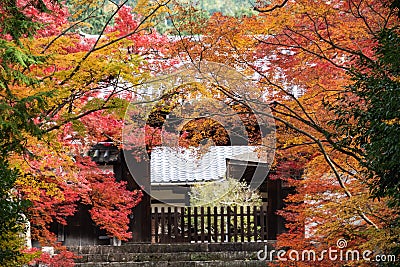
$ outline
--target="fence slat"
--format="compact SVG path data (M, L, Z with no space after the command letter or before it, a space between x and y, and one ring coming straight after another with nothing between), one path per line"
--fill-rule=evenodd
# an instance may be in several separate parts
M246 208L246 212L247 228L247 233L246 231L247 241L250 242L251 240L251 215L250 217L251 211L250 206L247 206Z
M198 208L196 207L194 207L194 213L193 211L194 219L194 241L197 242L198 240Z
M211 242L212 233L211 218L211 208L209 207L207 207L207 241L210 242Z
M173 228L174 238L175 240L173 241L177 242L179 234L178 229L178 208L176 207L174 207L173 222Z
M254 241L257 241L258 239L257 229L258 223L258 212L257 207L253 207L253 211L254 227L253 231L254 237Z
M245 241L245 237L244 222L245 215L244 212L244 207L242 206L240 206L240 230L241 242L244 242Z
M227 207L227 224L226 222L227 229L227 233L228 239L227 237L227 242L231 242L231 238L232 236L230 224L231 222L231 208L229 207Z
M218 218L217 220L218 216L218 211L217 207L214 207L213 219L214 231L214 242L218 242Z
M224 207L221 207L220 211L221 211L220 217L221 215L221 242L225 242L225 238L224 223Z
M192 240L192 235L191 220L192 219L191 212L191 207L188 207L187 212L188 229L188 239L190 243Z
M234 215L232 216L234 216L233 220L234 226L234 241L237 242L238 240L238 215L237 206L234 206L234 210L233 211Z
M205 235L204 231L205 229L204 224L205 222L204 217L205 219L204 212L204 207L201 207L200 210L200 224L201 224L200 226L201 230L200 237L202 244L205 240Z

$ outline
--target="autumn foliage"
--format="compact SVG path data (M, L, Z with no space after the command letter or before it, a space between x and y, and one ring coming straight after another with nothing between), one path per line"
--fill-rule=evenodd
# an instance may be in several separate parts
M56 259L42 253L42 261L54 266L68 266L74 256L55 243L55 235L48 229L53 221L64 225L76 211L78 205L88 205L92 220L110 235L125 240L129 239L128 215L142 196L140 191L128 192L123 182L116 182L111 173L101 172L84 152L99 141L111 140L121 148L121 130L128 101L145 99L142 85L152 76L184 62L199 66L202 61L218 62L239 70L252 80L245 96L231 95L232 103L248 102L261 107L270 106L277 128L276 152L271 179L281 179L284 185L295 190L287 199L285 208L278 212L285 218L288 231L278 237L277 248L321 250L336 246L339 238L347 240L347 248L387 252L398 250L400 232L398 207L389 206L389 196L373 197L369 186L379 184L380 178L370 173L365 163L365 147L356 142L360 137L360 132L352 131L358 117L350 114L356 105L363 112L362 98L350 89L357 85L355 78L374 73L373 64L379 62L379 35L389 29L398 34L397 1L349 0L316 1L306 0L254 1L254 10L246 16L234 17L216 12L206 17L199 6L182 5L177 2L139 0L135 6L113 5L99 35L89 35L79 31L86 21L77 19L88 8L106 8L98 1L70 0L72 14L64 3L49 0L39 1L2 1L0 8L0 57L1 160L15 179L11 191L14 200L26 200L31 204L24 212L31 223L33 237L43 244L55 245L62 251ZM198 118L181 130L179 143L183 146L193 146L207 138L218 144L227 144L226 134L217 122L211 119ZM145 129L131 136L131 143L153 147L161 144L162 124L172 107L167 105L162 118L151 118ZM169 23L170 38L157 32L154 28L161 18ZM218 86L208 96L215 99L229 92ZM185 97L205 89L198 86L179 93ZM143 120L142 110L136 106L130 119ZM345 263L324 260L316 263L320 266L339 266ZM388 79L395 85L399 77L386 71ZM369 262L359 261L345 264L368 267ZM398 117L381 123L391 126L398 124ZM175 100L176 95L166 96L160 100L166 102ZM296 266L309 266L310 262L296 262ZM260 109L257 115L270 117ZM245 126L251 131L251 117ZM287 266L285 262L276 262L282 266Z
M365 65L360 66L359 62L372 62L377 59L376 50L379 35L382 30L398 26L398 18L391 2L379 1L256 1L257 16L237 18L229 17L216 13L199 28L194 25L176 26L177 33L186 31L202 35L201 42L193 35L183 37L176 47L177 53L185 53L188 60L195 62L202 60L215 61L241 68L252 77L256 77L260 94L267 92L262 101L256 97L250 100L259 105L270 104L277 126L277 151L272 179L282 179L284 184L295 189L295 193L286 198L286 207L279 213L286 219L288 231L278 237L277 248L292 249L314 249L319 251L336 246L336 241L341 238L348 240L347 249L353 249L391 252L396 250L399 241L398 210L387 205L389 199L372 197L369 185L376 184L376 177L371 177L362 162L364 149L351 140L357 137L357 132L338 130L337 125L351 125L356 123L349 113L353 106L362 107L357 96L347 90L354 82L355 73L360 69L364 73L369 72ZM334 262L327 260L311 264L321 266L341 266L344 262ZM370 262L357 261L350 263L356 266L369 266ZM309 266L310 262L294 262L295 266ZM287 266L288 262L277 262L282 266ZM391 76L392 81L398 79Z
M87 154L90 147L101 141L112 140L116 146L120 146L124 112L128 101L135 97L134 87L141 83L154 73L172 65L177 61L167 60L167 38L154 31L150 34L152 14L163 6L157 5L151 10L137 10L124 6L116 7L113 11L113 23L106 23L102 34L95 36L87 36L79 32L78 27L84 21L75 21L64 2L50 1L22 1L4 1L0 6L0 49L2 54L1 65L1 134L3 138L1 145L1 155L18 174L12 187L16 200L24 200L30 205L21 209L30 223L32 239L38 241L41 246L55 246L57 255L53 257L35 250L20 250L27 255L25 262L31 258L41 256L34 261L51 266L73 266L74 255L65 249L50 229L56 223L65 225L81 205L88 207L91 218L96 225L110 236L126 241L133 235L129 230L129 216L142 197L141 190L128 191L125 182L116 181L114 174L100 170ZM1 254L1 266L23 264L23 260L18 264L14 255ZM91 1L82 1L71 10L77 12ZM2 234L1 246L7 246L9 237ZM19 249L16 242L13 252Z

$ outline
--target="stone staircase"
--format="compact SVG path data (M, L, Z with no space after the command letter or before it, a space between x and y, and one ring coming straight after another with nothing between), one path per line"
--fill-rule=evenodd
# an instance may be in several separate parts
M126 267L148 267L152 266L163 267L195 267L199 266L216 267L224 266L235 267L251 267L266 266L266 262L258 260L257 253L260 250L265 250L265 246L268 245L268 252L272 249L272 242L250 242L248 243L200 243L178 244L132 244L128 243L121 246L92 246L72 247L69 249L82 257L76 260L76 267L101 267L105 266Z

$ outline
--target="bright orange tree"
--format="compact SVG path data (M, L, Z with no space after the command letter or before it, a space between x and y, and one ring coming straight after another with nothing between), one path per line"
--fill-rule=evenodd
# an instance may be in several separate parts
M263 98L252 98L253 102L261 106L267 102L271 108L277 125L277 155L275 161L276 178L283 179L296 188L296 193L288 197L286 208L280 213L286 218L288 231L279 237L277 246L299 250L312 248L321 251L326 248L335 246L338 239L343 238L348 241L347 249L391 251L398 242L399 228L394 223L399 212L387 206L386 199L372 199L368 188L369 178L360 164L362 147L340 146L341 142L348 139L345 133L336 130L332 123L342 118L330 108L339 104L344 95L351 96L346 87L352 84L351 75L359 60L375 60L376 35L383 29L398 26L398 17L389 2L361 0L353 1L305 1L286 1L258 2L255 9L260 12L257 16L238 18L229 17L216 13L199 28L193 25L176 26L181 39L176 48L177 53L186 54L188 59L194 63L203 60L215 61L241 68L257 81L260 94L264 93ZM317 263L322 266L340 265L344 263L325 260ZM370 262L357 261L347 263L368 266ZM296 262L298 266L309 266L309 262ZM186 31L197 35L184 35ZM190 14L196 15L196 10L191 10ZM281 266L288 266L284 261Z

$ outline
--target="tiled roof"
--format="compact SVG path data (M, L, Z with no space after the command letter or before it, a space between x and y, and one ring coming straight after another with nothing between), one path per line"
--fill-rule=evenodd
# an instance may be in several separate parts
M252 146L211 146L209 151L202 154L193 152L190 150L185 149L177 150L167 147L161 147L153 149L151 155L151 162L150 166L151 170L151 184L172 184L176 183L183 184L190 184L198 182L215 181L223 178L226 173L226 159L233 159L246 161L265 162L257 158L257 152L254 151L256 147Z
M101 142L91 147L91 148L88 153L88 156L90 156L94 162L98 163L99 164L110 164L114 163L118 161L119 149L115 146L114 146L112 142Z

